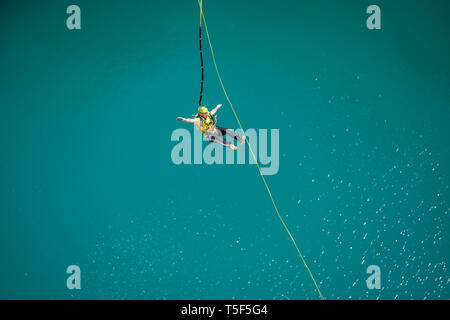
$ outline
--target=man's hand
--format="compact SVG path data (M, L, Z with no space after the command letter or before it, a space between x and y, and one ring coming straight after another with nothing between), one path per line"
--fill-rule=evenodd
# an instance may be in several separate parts
M180 121L184 121L185 119L181 117L177 117L176 120Z

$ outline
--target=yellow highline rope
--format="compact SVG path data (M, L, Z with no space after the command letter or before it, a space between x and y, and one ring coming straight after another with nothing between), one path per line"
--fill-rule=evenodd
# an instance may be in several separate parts
M272 203L278 217L289 236L297 251L302 261L316 288L321 300L324 300L323 296L316 281L307 264L297 245L297 244L288 228L279 212L269 187L263 174L260 167L255 155L247 138L244 138L247 144L254 160L256 164L261 177L264 184L270 197ZM221 86L227 100L232 110L240 128L244 132L245 132L230 100L227 93L220 75L217 65L213 49L208 30L202 6L202 0L198 0L200 11L201 21L203 18L203 25L204 25L211 52L213 63Z

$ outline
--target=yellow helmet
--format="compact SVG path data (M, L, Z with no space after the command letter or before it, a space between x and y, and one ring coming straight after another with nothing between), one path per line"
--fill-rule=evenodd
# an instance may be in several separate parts
M200 106L198 109L198 112L201 113L208 113L208 109L204 106Z

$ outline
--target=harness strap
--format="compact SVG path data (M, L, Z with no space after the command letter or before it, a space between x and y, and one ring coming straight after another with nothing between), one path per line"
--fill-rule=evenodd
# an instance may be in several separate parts
M200 126L202 129L202 124L204 123L206 124L207 119L202 116L199 114L198 113L195 117L200 119ZM216 122L217 116L215 117L212 116L210 112L208 112L209 118L210 119L212 123L212 127L214 127L216 126ZM210 129L211 128L207 128L206 130Z

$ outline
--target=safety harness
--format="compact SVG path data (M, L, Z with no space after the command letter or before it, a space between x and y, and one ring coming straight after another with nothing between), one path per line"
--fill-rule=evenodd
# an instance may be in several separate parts
M217 120L217 116L213 117L209 111L208 113L208 117L206 118L199 114L196 115L195 118L199 118L200 120L200 130L203 132L201 133L206 133L207 131L215 129L216 124Z

